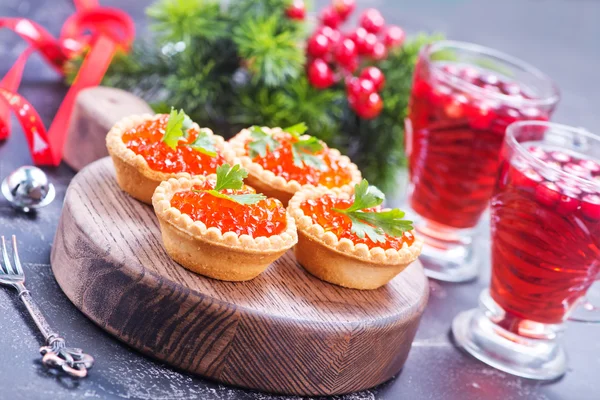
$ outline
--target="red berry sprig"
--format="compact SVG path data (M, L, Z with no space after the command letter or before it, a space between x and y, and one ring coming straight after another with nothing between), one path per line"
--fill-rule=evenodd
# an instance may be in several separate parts
M323 59L317 58L310 62L308 69L308 78L311 84L315 87L320 89L324 89L334 84L335 82L332 70L326 62Z
M369 119L377 117L383 109L383 102L380 93L385 84L385 77L381 70L375 67L364 68L358 77L353 76L364 59L378 61L386 59L390 49L401 46L404 41L404 32L399 26L386 26L384 17L378 10L371 8L364 11L359 18L359 27L346 34L341 34L339 27L345 23L356 8L355 0L332 0L331 5L320 11L319 18L321 25L308 40L307 45L308 65L307 69L308 79L312 86L321 89L327 88L344 78L346 85L346 89L349 106L360 118Z
M286 13L287 17L293 20L297 20L301 21L305 19L305 4L303 0L294 0L290 6L286 9Z
M359 77L352 77L347 82L347 94L350 107L355 111L358 116L364 119L372 119L378 116L381 112L383 108L383 101L379 93L383 88L385 84L385 79L384 75L378 67L367 67L361 71Z

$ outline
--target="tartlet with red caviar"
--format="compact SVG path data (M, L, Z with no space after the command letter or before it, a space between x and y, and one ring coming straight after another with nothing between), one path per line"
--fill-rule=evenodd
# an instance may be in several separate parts
M304 134L307 128L305 124L301 123L285 129L253 126L240 132L229 141L237 159L249 173L248 184L269 196L277 198L286 205L294 194L304 185L323 186L328 188L341 187L358 183L361 179L361 174L356 165L347 157L341 154L337 149L329 148L326 144L312 136Z
M384 194L364 180L353 188L349 187L329 189L322 187L305 186L290 199L288 210L296 222L298 230L298 243L295 249L296 259L308 272L321 279L345 287L360 289L376 289L386 284L420 256L422 242L414 236L412 222L403 219L404 213L398 209L382 210L380 206L384 199Z
M113 126L106 138L106 146L115 166L117 182L122 189L133 197L150 205L153 193L159 183L170 178L185 177L189 178L195 175L206 175L215 173L217 167L225 163L227 159L235 163L235 158L226 141L221 136L215 135L209 128L201 128L189 119L181 109L178 113L173 110L170 115L163 114L134 116L126 117Z
M244 281L252 279L261 273L273 262L297 243L296 223L279 200L259 194L252 188L243 184L243 180L248 173L237 165L231 167L225 164L217 168L217 175L172 179L160 183L153 196L152 201L161 229L163 242L167 252L174 260L193 272L216 279L228 281Z

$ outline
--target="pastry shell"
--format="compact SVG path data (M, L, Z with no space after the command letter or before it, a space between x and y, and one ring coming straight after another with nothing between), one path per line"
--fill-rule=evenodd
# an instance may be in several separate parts
M254 162L247 154L245 146L250 137L251 133L248 129L244 129L228 141L238 162L248 171L249 175L245 182L249 185L253 187L260 193L279 199L283 204L287 206L289 201L292 197L303 185L295 180L286 181L283 177L275 175L272 171L264 169L260 164ZM341 154L337 149L329 148L329 152L342 163L346 165L346 169L350 171L353 180L347 185L353 185L359 183L362 179L361 173L356 165L346 156ZM263 130L272 134L282 132L282 128L274 128L262 127ZM234 160L228 160L230 164Z
M298 261L308 272L321 279L340 286L357 289L376 289L386 284L420 256L423 243L420 239L416 238L412 245L404 244L400 250L377 247L371 248L362 243L356 244L346 238L339 239L334 233L325 231L322 226L314 222L310 216L305 215L300 206L303 201L321 197L326 194L332 194L340 198L350 198L353 193L353 188L347 187L330 189L306 185L292 197L289 203L288 211L296 221L298 232L298 243L295 249L295 254Z
M115 167L117 182L122 189L133 197L147 204L152 204L152 196L157 186L163 181L172 178L184 177L191 178L191 174L186 172L174 173L165 173L151 169L143 156L137 154L126 146L122 139L122 135L127 131L147 121L160 118L161 115L144 114L125 117L114 125L108 133L106 139L106 145ZM226 160L237 163L234 155L227 142L220 135L214 135L210 129L206 128L215 139L215 146ZM194 123L196 130L201 128Z
M260 274L272 263L298 242L295 220L286 212L287 221L286 230L279 234L268 237L255 238L247 234L239 235L233 232L222 233L216 226L208 228L202 221L194 221L190 216L171 206L170 200L176 192L189 189L196 184L201 184L207 179L217 179L214 175L202 176L174 178L162 182L156 189L151 201L160 224L164 246L171 258L189 270L211 278L227 281L244 281L252 279Z

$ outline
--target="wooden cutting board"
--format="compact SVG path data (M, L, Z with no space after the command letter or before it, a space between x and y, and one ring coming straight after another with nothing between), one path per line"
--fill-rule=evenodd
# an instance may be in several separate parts
M133 199L121 191L117 185L111 160L104 158L93 163L76 175L68 189L51 256L52 267L59 285L75 306L106 331L143 353L181 369L228 384L269 392L299 395L331 395L363 390L382 383L398 374L407 357L428 297L428 283L420 264L416 261L386 286L374 291L345 289L319 280L303 270L290 251L269 267L266 272L249 282L235 283L218 281L192 273L172 261L163 248L158 224L152 208Z

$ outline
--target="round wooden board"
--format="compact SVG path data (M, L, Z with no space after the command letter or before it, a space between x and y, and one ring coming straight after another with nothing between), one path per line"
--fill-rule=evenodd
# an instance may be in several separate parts
M68 190L51 257L52 267L59 285L76 307L105 330L136 349L181 369L229 384L269 392L300 395L329 395L364 390L390 379L400 371L407 357L428 297L428 283L420 264L416 261L385 287L372 291L346 289L321 281L309 274L297 264L291 251L270 266L268 270L252 281L237 283L217 281L194 274L172 261L163 249L159 227L152 208L131 198L118 188L110 159L104 158L85 168L73 180Z

